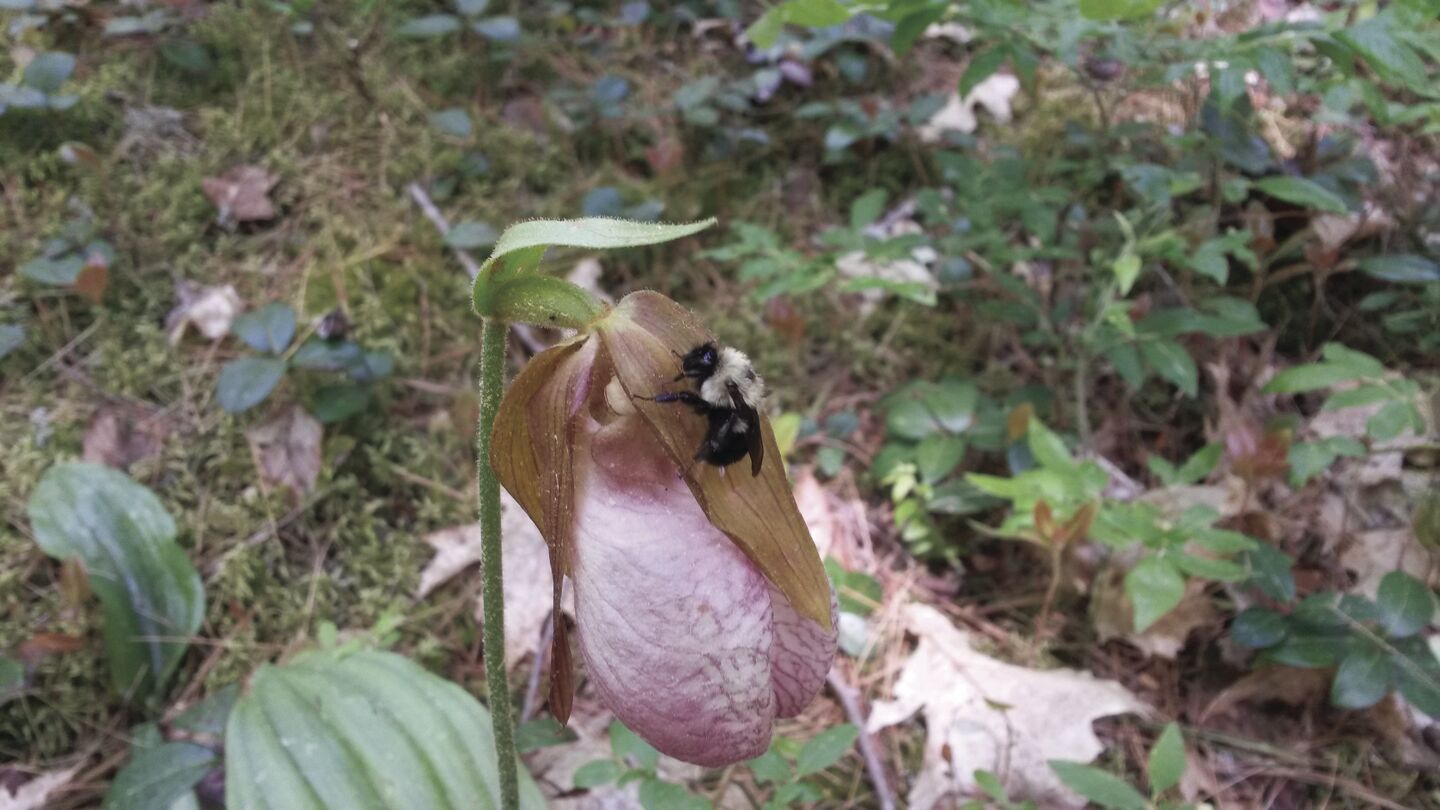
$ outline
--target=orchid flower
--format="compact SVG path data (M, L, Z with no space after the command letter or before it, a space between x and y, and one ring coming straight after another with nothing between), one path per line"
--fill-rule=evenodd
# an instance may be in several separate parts
M619 719L663 753L698 765L719 766L759 756L768 748L774 719L797 715L824 684L836 648L835 603L822 563L795 503L772 429L763 415L764 463L755 475L747 462L722 469L692 460L706 430L706 420L688 409L653 401L654 394L675 388L680 355L713 338L685 308L655 292L637 292L583 326L577 336L534 357L514 381L499 406L489 458L501 483L539 526L548 544L557 606L564 576L574 581L578 643L592 685ZM552 659L551 710L563 723L568 717L574 689L568 636L557 621Z

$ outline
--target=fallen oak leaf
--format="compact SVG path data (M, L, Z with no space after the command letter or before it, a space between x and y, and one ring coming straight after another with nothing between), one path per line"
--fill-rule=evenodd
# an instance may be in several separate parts
M552 583L547 547L537 528L508 492L501 493L502 542L505 550L502 558L507 667L513 667L533 650L552 607ZM482 541L478 523L444 528L428 534L422 540L436 549L436 553L423 570L417 590L417 598L424 598L437 587L481 560ZM483 625L481 603L477 594L474 618Z
M247 430L245 435L250 447L255 465L264 483L286 487L296 494L305 494L313 490L318 479L321 463L320 447L323 431L321 424L297 404L273 420Z
M221 339L227 335L235 318L243 307L243 302L232 285L204 287L187 280L180 280L176 285L178 304L167 316L166 323L170 345L178 344L187 328L192 325L206 338L213 341Z
M40 774L18 786L13 788L8 785L0 785L0 810L41 810L48 806L52 794L69 784L79 768L77 767Z
M116 407L102 406L95 414L83 439L83 460L107 465L124 471L137 462L158 454L170 430L170 426L161 420Z
M251 221L265 221L275 218L277 211L268 194L280 179L259 166L243 165L232 168L218 178L206 177L201 180L203 193L218 208L218 218L222 225Z
M975 795L980 789L973 776L978 769L996 774L1012 797L1033 800L1046 807L1082 807L1085 801L1063 785L1047 764L1052 759L1090 762L1104 749L1090 725L1096 718L1125 713L1149 713L1149 707L1117 682L1099 679L1086 672L1064 669L1041 671L1009 664L981 654L971 647L969 638L936 609L919 603L905 606L906 629L919 637L919 644L903 668L894 688L895 700L876 702L867 729L873 733L923 711L927 730L923 767L908 797L911 810L930 810L948 797Z

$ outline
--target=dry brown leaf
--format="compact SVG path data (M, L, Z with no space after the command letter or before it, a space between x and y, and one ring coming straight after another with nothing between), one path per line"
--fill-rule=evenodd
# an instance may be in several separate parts
M1199 580L1190 580L1180 603L1142 632L1134 632L1133 607L1124 590L1123 580L1127 569L1119 565L1110 565L1103 576L1096 581L1091 600L1091 616L1100 641L1121 638L1146 654L1173 660L1184 646L1191 631L1219 622L1220 617L1211 599L1205 592L1205 583Z
M513 667L533 650L552 607L552 588L547 547L538 529L510 495L501 490L506 650L507 666ZM425 536L422 540L436 549L436 553L422 572L416 598L423 598L440 585L481 560L481 537L478 523L441 529ZM475 611L475 620L483 624L481 604L477 596Z
M1005 663L974 651L967 634L955 628L943 614L928 605L912 604L905 606L906 628L920 638L918 647L906 663L894 687L895 700L875 703L867 728L873 732L901 722L923 710L927 732L923 767L908 797L911 810L930 810L948 797L973 796L979 791L972 774L979 768L996 774L1014 798L1033 800L1046 807L1082 807L1085 801L1062 785L1047 764L1052 759L1090 762L1104 749L1090 725L1096 718L1125 713L1148 713L1148 707L1117 682L1099 679L1088 673L1065 669L1041 671Z
M1391 529L1380 529L1355 533L1349 543L1345 545L1340 557L1340 563L1354 578L1354 585L1347 590L1373 599L1377 597L1380 581L1388 573L1398 570L1403 571L1423 582L1427 581L1432 565L1432 555L1416 541L1412 526Z
M126 471L137 462L158 454L170 430L170 426L162 420L124 409L104 405L95 414L83 440L83 460L99 463Z
M1218 484L1206 485L1173 486L1149 491L1136 500L1157 507L1164 518L1171 521L1177 520L1189 509L1199 505L1216 511L1221 519L1230 518L1240 514L1245 504L1245 483L1239 476L1229 475Z
M66 786L73 779L78 767L41 774L12 790L0 785L0 810L42 810L46 807L52 793Z
M188 326L192 325L209 340L219 340L228 334L234 319L243 308L243 302L232 285L201 287L193 282L182 280L176 283L176 291L179 302L167 317L166 324L171 345L179 344Z
M278 213L268 194L278 182L278 178L258 166L242 165L229 170L219 178L202 178L202 188L205 195L217 208L219 221L224 224L251 221L263 221L273 219Z
M1274 666L1248 673L1221 692L1209 703L1200 715L1199 722L1203 724L1211 719L1228 713L1243 703L1278 701L1293 707L1315 704L1323 699L1329 690L1332 673L1326 669L1307 669L1282 666Z
M808 527L821 558L832 557L847 570L867 572L874 570L874 559L864 504L858 500L844 498L824 487L814 475L810 467L799 469L795 476L794 496L801 515Z
M288 488L299 495L314 490L320 472L322 425L297 404L273 420L247 430L246 434L256 466L264 483Z

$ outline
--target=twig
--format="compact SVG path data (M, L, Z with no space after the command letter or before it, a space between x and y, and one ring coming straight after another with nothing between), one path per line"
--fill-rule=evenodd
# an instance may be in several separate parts
M407 186L408 193L426 216L443 236L450 230L450 224L419 183L413 182ZM533 354L537 354L548 348L534 333L529 327L523 324L511 324L511 330L522 345ZM480 266L469 252L452 246L451 250L468 274L472 282L477 278L480 272Z
M836 667L832 667L827 676L827 682L840 701L849 721L858 728L858 745L864 760L869 777L876 794L877 806L882 810L894 810L895 806L882 763L873 741L866 729L866 719L860 705L858 692L845 681Z

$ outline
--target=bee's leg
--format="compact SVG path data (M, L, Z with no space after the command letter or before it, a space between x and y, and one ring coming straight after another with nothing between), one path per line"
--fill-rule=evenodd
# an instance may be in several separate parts
M705 415L709 413L712 408L711 404L694 393L689 391L662 393L650 398L638 397L642 399L647 399L659 403L665 403L678 402L689 406L698 414Z

